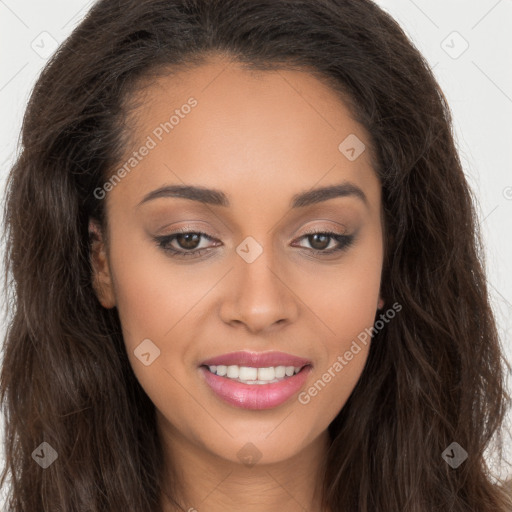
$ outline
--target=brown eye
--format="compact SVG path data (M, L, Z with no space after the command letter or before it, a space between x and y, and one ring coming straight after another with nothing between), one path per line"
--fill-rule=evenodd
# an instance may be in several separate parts
M178 234L175 239L178 244L181 248L191 250L196 249L201 237L201 235L197 233L186 233L182 234Z
M355 235L346 235L334 232L324 231L315 231L305 234L300 238L306 240L310 246L309 250L319 255L326 255L348 249L351 246L355 239ZM307 249L309 248L302 245L298 246ZM332 241L334 244L330 246Z
M312 235L308 235L309 242L313 249L322 251L326 249L329 245L330 239L333 238L326 234L320 233L316 233Z
M185 231L154 238L157 246L173 256L196 257L208 251L220 243L216 243L215 239L203 232ZM210 245L206 245L201 246L202 241L210 242Z

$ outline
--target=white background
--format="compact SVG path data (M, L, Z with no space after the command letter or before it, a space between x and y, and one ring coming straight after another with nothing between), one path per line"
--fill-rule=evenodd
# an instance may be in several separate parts
M511 324L512 300L512 168L512 0L377 0L379 4L397 20L431 65L452 109L455 134L466 175L479 200L479 213L486 251L486 264L493 304L499 324L499 329L508 360L512 361ZM0 190L3 194L5 178L16 154L23 113L30 91L50 52L71 33L93 3L82 0L0 0ZM5 317L0 319L0 341L5 333ZM0 448L0 463L3 467L2 450ZM512 458L512 448L507 455Z

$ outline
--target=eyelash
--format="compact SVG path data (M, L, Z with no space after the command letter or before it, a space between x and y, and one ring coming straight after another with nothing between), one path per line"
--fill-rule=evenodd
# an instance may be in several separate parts
M183 229L169 235L155 237L154 239L158 247L165 251L166 253L170 253L171 257L180 257L191 258L200 257L203 253L212 248L207 248L191 250L178 250L170 247L170 244L178 235L193 234L199 235L211 241L216 240L204 232L198 231L194 231ZM334 232L322 230L312 230L303 234L299 239L306 238L311 235L320 234L325 235L338 242L338 246L327 250L321 250L309 249L313 254L323 256L347 250L354 242L354 235L344 235Z

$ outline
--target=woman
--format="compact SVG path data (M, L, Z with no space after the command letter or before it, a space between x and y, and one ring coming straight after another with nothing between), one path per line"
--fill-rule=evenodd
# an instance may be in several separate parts
M427 64L394 21L369 0L147 0L101 0L47 64L33 91L24 121L21 153L9 177L5 215L8 271L12 274L12 318L5 342L0 391L5 413L6 461L3 478L11 477L8 511L60 510L117 511L236 510L395 511L504 511L511 505L507 493L490 479L483 455L494 435L498 437L509 401L504 386L504 362L487 293L472 197L453 142L449 108Z

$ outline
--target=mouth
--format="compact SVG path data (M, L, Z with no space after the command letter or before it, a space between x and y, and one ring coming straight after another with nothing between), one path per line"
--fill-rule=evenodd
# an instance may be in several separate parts
M239 352L216 357L203 362L199 367L202 379L215 396L225 403L238 408L257 410L275 408L287 402L304 387L307 379L313 368L311 361L288 354L274 352L270 353L261 353Z
M292 377L301 371L310 364L300 366L284 366L284 365L265 367L254 367L234 365L202 365L201 367L213 374L217 376L229 379L233 381L249 385L263 385L277 383Z
M307 365L313 365L310 360L297 356L283 352L272 351L264 352L238 351L217 356L204 361L200 364L203 366L212 367L227 367L236 366L240 368L248 367L251 368L267 368L271 367L276 368L283 366L287 376L286 369L291 367L300 369Z

